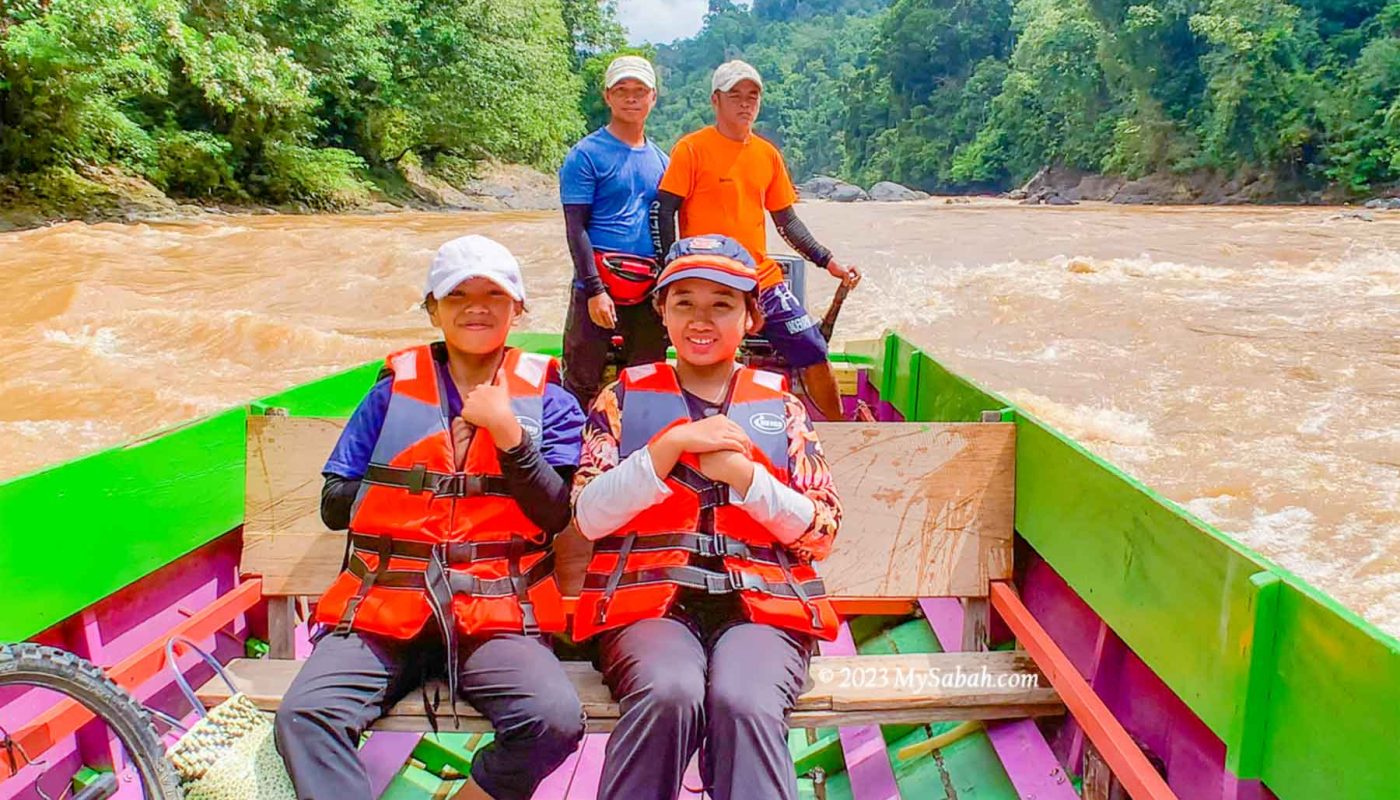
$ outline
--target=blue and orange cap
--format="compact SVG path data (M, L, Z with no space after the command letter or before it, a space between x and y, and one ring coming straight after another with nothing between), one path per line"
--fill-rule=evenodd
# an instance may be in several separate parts
M657 291L675 281L690 278L697 278L711 281L746 293L755 291L758 284L757 269L751 256L742 245L732 238L721 235L702 235L680 239L673 244L666 257L666 265L659 277L656 286Z

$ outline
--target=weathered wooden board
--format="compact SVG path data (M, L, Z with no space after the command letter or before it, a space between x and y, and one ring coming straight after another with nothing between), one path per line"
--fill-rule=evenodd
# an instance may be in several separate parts
M247 421L247 468L242 573L263 576L264 595L318 595L328 587L341 567L345 546L345 533L327 530L320 519L319 508L323 480L321 471L344 426L345 419L271 416L250 416Z
M819 423L817 428L846 511L834 552L821 567L831 595L840 597L983 596L989 580L1010 576L1014 429L1011 424ZM344 533L326 531L319 518L320 471L344 423L341 419L270 417L248 419L247 505L242 566L244 573L262 575L267 595L315 595L324 590L341 566L344 550ZM576 594L591 547L571 528L555 540L564 593Z
M1023 651L1000 652L814 657L810 668L811 686L799 699L791 723L794 727L978 719L996 719L1063 714L1058 696ZM275 711L303 662L272 659L239 659L227 665L235 686L264 710ZM620 712L599 674L586 662L562 662L577 691L592 730L610 730ZM375 728L382 730L428 730L428 721L422 693L414 691L397 704ZM198 690L200 701L211 707L227 699L230 690L216 677ZM457 704L464 730L490 730L489 726L468 703ZM450 709L445 703L438 710L439 724L451 729ZM445 696L445 687L438 686L427 694Z
M1010 423L823 423L816 426L844 508L844 518L836 547L820 568L832 593L847 597L986 596L988 581L1011 577L1012 549L1015 427Z

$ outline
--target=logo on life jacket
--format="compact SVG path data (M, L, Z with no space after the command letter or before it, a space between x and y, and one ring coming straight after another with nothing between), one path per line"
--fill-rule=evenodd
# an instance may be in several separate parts
M767 412L759 412L750 417L749 423L752 428L764 433L775 434L783 432L786 428L786 423L784 419L775 413Z

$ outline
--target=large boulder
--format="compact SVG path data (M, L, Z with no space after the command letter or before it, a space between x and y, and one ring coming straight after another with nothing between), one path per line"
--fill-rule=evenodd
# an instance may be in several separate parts
M869 200L869 195L860 187L852 184L844 183L839 183L827 198L835 202L853 202Z
M872 201L891 202L917 200L927 197L926 193L920 192L891 181L882 181L873 185L868 191L869 197Z
M797 186L800 196L804 198L827 199L842 182L835 178L823 175L818 175Z
M1400 198L1375 198L1366 202L1364 208L1374 210L1400 210Z
M444 180L428 173L415 163L405 162L399 165L399 171L411 192L422 202L434 207L470 210L483 210L483 205Z

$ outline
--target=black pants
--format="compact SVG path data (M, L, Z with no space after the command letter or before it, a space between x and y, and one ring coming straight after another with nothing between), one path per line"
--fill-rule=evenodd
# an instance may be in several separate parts
M623 336L622 355L624 366L665 361L668 344L665 331L658 314L649 301L629 306L616 306L618 328L611 330L595 325L588 313L588 294L574 287L566 318L563 349L563 379L565 387L577 398L586 413L601 389L612 337L616 334Z
M400 641L369 634L330 635L322 638L286 693L275 719L276 742L301 800L372 800L368 775L356 752L363 731L432 673L441 671L445 662L442 644L430 621L428 631L414 640ZM494 724L495 740L475 756L470 775L491 797L529 800L537 785L574 752L584 733L584 719L577 693L556 657L541 638L513 633L465 640L460 665L459 693Z

